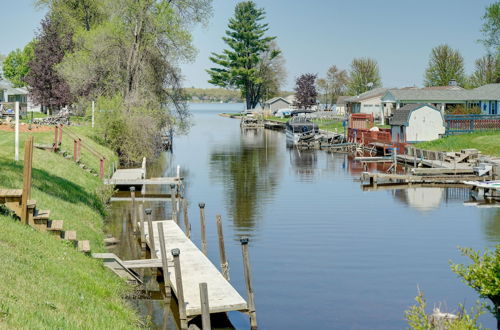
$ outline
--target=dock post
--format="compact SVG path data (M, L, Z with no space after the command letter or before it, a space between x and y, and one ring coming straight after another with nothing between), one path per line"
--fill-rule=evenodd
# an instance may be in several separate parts
M136 208L135 195L135 187L131 185L130 190L132 203L131 204L132 209L131 214L133 230L133 232L137 232L137 216L136 218L137 212Z
M158 234L159 232L160 247L162 263L163 273L163 277L165 289L166 296L168 301L171 297L171 288L169 274L168 269L168 265L166 245L163 223L159 222L157 224Z
M175 185L170 185L171 200L172 216L172 220L174 220L175 221L177 225L179 225L177 217L177 212L176 205L177 207L176 197L177 193L175 189Z
M240 238L241 248L242 246L242 251L244 266L244 272L247 291L248 300L247 305L248 303L248 311L250 318L250 324L252 330L257 329L257 322L255 308L254 295L253 291L249 257L248 246L249 238Z
M207 283L199 283L200 297L200 301L202 316L202 330L211 330L210 317L209 303L208 292Z
M222 274L227 281L229 281L230 280L228 263L226 258L225 247L224 239L223 234L223 230L221 220L221 215L217 215L216 217L217 229L219 244L219 248L221 267Z
M33 136L31 136L25 141L24 148L23 176L23 185L21 207L22 207L21 216L21 222L27 225L32 225L35 223L30 223L31 221L28 208L28 202L31 194L32 174L33 143Z
M139 217L140 225L139 223L140 236L141 248L144 248L145 241L144 218L144 210L142 202L138 207Z
M176 280L177 296L179 307L181 330L187 330L188 328L185 302L184 299L183 288L181 268L179 256L180 256L180 250L176 248L171 250L171 253L173 257L175 273Z
M156 258L156 252L154 240L154 236L152 220L152 209L149 208L145 210L146 216L147 214L148 228L148 236L151 258L151 259Z
M199 203L200 213L200 217L201 233L201 237L202 251L206 256L207 254L206 233L205 216L204 207L205 209L205 203L201 202Z
M186 199L184 197L183 200L183 210L184 216L185 232L187 237L190 238L190 226L188 214L188 204Z

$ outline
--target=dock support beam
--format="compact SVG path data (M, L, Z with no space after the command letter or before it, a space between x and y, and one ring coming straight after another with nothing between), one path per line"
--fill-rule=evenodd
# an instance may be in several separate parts
M202 330L211 330L210 318L209 303L208 292L207 283L199 283L200 297L200 301L202 316Z
M138 207L139 217L139 222L140 238L141 248L144 249L145 247L145 239L144 214L144 210L142 202Z
M221 220L221 215L217 215L216 218L217 229L219 244L219 250L221 266L221 270L222 274L226 280L230 280L228 263L226 258L225 247L224 239L223 234L223 230Z
M148 228L148 238L151 257L151 259L157 258L156 257L156 252L154 240L154 234L152 220L152 209L149 208L145 210L146 216L147 214Z
M159 235L160 245L161 257L162 261L163 275L165 290L166 297L168 301L170 300L171 296L171 290L170 279L168 269L167 252L166 248L166 244L163 225L162 223L157 223L157 227Z
M177 293L177 297L179 308L180 320L181 330L188 330L188 325L183 290L182 277L180 259L180 249L171 249L171 253L173 257L175 273L176 281Z
M201 235L201 240L202 250L203 254L207 255L206 233L205 216L204 207L205 209L205 203L201 202L199 204L200 211L200 215Z
M131 216L133 231L135 234L137 231L137 214L135 198L135 188L133 185L130 189L132 203L131 204L132 211L131 212Z
M176 197L177 194L175 185L170 185L171 201L172 207L171 205L172 211L172 220L173 220L179 225L177 213L177 204Z
M248 246L249 238L241 238L240 241L242 249L242 253L244 265L244 272L247 291L248 299L247 297L248 303L248 312L250 317L250 321L251 329L253 330L257 329L257 321L255 308L254 295L252 284L252 280L250 266L249 254L248 250Z

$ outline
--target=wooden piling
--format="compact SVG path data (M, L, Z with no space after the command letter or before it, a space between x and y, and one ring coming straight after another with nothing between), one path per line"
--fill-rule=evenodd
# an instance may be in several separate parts
M145 239L144 232L145 234L144 219L144 210L142 202L138 207L139 217L139 221L140 221L139 225L140 235L140 239L141 245L145 244Z
M28 225L30 224L28 207L28 203L30 196L31 192L32 172L33 143L33 136L30 136L26 141L24 146L25 150L23 168L23 183L22 200L21 204L22 208L21 217L21 222Z
M148 238L151 257L151 259L157 258L156 257L156 252L154 240L154 236L152 218L152 209L149 208L145 210L146 216L147 214L148 228Z
M202 330L211 330L210 317L209 303L208 292L207 283L199 283L200 297L200 301L202 317Z
M205 203L201 202L199 203L200 213L200 217L201 235L201 239L202 251L206 256L207 254L206 233L205 216L204 207L205 209Z
M173 258L175 275L176 279L177 297L179 308L181 330L187 330L188 328L185 302L184 300L184 296L182 278L180 259L180 249L172 249L171 252Z
M131 188L130 186L131 200L132 200L131 205L132 210L131 213L131 217L133 229L133 232L137 232L137 214L135 198L135 188L133 185Z
M250 263L249 257L248 246L249 238L241 238L240 241L242 249L242 253L244 265L244 272L247 291L247 296L248 312L250 317L250 321L251 329L257 329L257 323L255 307L253 287L252 286L252 281Z
M163 277L165 289L165 293L168 300L171 296L171 287L168 269L168 264L167 255L166 244L163 225L162 223L157 223L158 233L159 233L160 247L162 263L163 273Z
M172 220L173 220L179 225L177 214L177 210L176 193L175 185L170 185L171 199L172 216Z
M228 263L226 258L225 247L224 239L223 234L223 230L221 220L221 215L217 215L216 218L217 229L219 245L219 250L221 266L221 270L222 274L228 281L230 280Z
M184 212L183 218L184 216L185 233L188 238L190 238L190 226L188 214L188 203L186 199L184 197L183 200L183 214Z

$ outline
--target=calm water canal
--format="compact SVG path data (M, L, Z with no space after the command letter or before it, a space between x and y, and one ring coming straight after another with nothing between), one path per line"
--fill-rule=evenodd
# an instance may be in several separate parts
M463 202L468 199L468 189L421 188L363 192L358 181L361 169L351 163L346 155L315 151L299 151L285 148L285 137L283 133L266 130L241 131L237 120L220 117L216 113L241 111L242 105L196 104L192 106L194 125L189 134L175 138L174 154L166 154L155 167L154 171L171 175L178 163L185 178L193 241L200 247L198 202L205 201L208 227L208 254L214 264L219 265L215 217L219 212L222 216L232 283L245 298L245 292L239 236L250 236L250 251L254 282L258 322L261 329L405 329L404 312L414 301L418 286L425 294L430 307L441 302L441 310L455 311L458 303L465 303L468 308L477 300L477 294L460 281L450 270L449 261L466 262L457 249L457 245L479 249L492 247L500 241L500 210L464 206ZM147 304L140 306L159 326L162 322L162 307ZM121 220L111 222L111 232L125 240L127 229ZM229 316L236 328L248 328L246 316L235 313ZM119 252L125 259L133 257L135 252L122 242ZM169 206L155 205L157 217L166 217ZM484 326L495 328L494 319L488 314L481 318ZM112 207L117 210L123 207L118 203Z

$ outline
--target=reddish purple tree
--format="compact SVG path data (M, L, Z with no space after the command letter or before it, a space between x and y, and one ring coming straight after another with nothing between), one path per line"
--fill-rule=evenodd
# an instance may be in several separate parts
M309 109L317 103L317 98L316 83L317 74L306 73L301 75L296 79L295 94L295 100L294 104L297 108L302 109Z
M57 72L55 66L61 62L66 52L72 50L72 37L69 33L64 32L58 21L48 16L41 21L41 28L37 36L34 51L34 58L29 64L30 70L26 77L26 81L29 86L30 95L34 103L48 108L51 112L72 103L72 97L69 86Z

